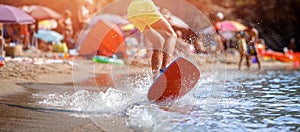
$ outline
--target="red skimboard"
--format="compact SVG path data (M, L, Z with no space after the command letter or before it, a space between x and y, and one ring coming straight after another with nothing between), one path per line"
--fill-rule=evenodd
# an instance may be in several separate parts
M164 102L173 101L183 96L187 93L195 86L198 81L200 77L200 72L196 66L189 61L181 57L179 57L170 64L165 70L154 82L151 86L148 93L148 99L151 101L159 103Z

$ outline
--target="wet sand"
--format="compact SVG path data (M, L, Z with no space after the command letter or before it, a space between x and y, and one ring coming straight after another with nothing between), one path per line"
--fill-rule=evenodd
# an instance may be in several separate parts
M88 117L80 116L75 116L71 113L82 114L77 111L59 109L59 108L41 106L35 102L38 101L31 95L43 93L58 93L66 91L74 91L76 87L73 86L80 86L86 89L93 90L93 85L100 86L97 90L104 91L106 90L105 86L114 86L110 75L113 73L127 74L144 72L142 70L148 64L133 62L131 62L132 67L130 67L132 71L128 73L119 68L120 71L112 71L112 66L114 70L119 69L108 64L104 64L90 65L103 70L97 71L98 75L86 76L86 70L89 71L89 67L85 67L85 71L78 72L73 72L73 66L69 64L47 64L43 65L25 64L17 62L7 62L6 66L0 68L0 86L0 131L134 131L131 129L126 127L124 118L118 117L107 117L99 118L100 121L96 124ZM228 58L228 60L224 62L209 63L209 59L204 60L204 63L199 64L200 71L204 73L213 70L227 70L231 72L247 72L244 67L242 71L237 71L236 58ZM292 68L293 64L274 61L275 62L262 62L262 71L272 69L285 69ZM250 72L257 71L257 65L252 65ZM85 60L79 61L85 64L91 64L92 62ZM100 81L95 81L93 77L99 78ZM127 76L121 76L120 78L129 77ZM83 77L78 77L81 73Z
M39 83L35 82L19 83L23 87L23 90L16 93L0 96L0 112L1 110L0 119L0 131L73 131L77 132L86 131L118 131L122 130L127 131L131 131L126 128L123 120L118 118L104 118L106 117L101 118L105 124L103 126L99 126L99 124L95 124L91 119L87 117L85 113L78 111L64 109L52 107L48 107L42 106L36 103L36 98L32 96L34 94L49 93L59 93L59 91L74 91L73 85L63 84ZM111 122L116 120L120 121L111 128Z
M32 95L37 94L41 94L62 93L66 91L73 92L75 91L74 87L73 66L68 64L46 64L38 65L29 63L9 61L5 66L0 68L0 84L2 85L0 88L0 131L80 131L126 131L133 131L127 127L126 129L125 121L119 117L101 117L101 124L95 123L83 113L79 111L66 110L49 106L42 106L36 103L38 100ZM98 64L96 67L101 70L98 74L97 78L102 79L102 82L100 81L96 84L104 88L99 90L106 91L105 86L111 86L112 82L109 74L111 74L111 65L105 64ZM89 90L95 90L91 86L94 84L88 82L94 79L79 72L74 73L77 74L82 74L80 79L75 81L79 83L76 86ZM91 64L91 60L81 60L81 62ZM91 70L90 68L85 70ZM77 115L82 115L81 117ZM111 123L116 121L116 123Z

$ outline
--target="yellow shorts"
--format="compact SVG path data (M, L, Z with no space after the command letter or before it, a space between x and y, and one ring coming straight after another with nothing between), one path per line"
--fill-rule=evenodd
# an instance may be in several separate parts
M162 18L162 16L158 9L155 5L152 0L133 0L129 5L127 13L128 17L128 19L136 28L142 32L143 32L146 27L151 25L156 22Z

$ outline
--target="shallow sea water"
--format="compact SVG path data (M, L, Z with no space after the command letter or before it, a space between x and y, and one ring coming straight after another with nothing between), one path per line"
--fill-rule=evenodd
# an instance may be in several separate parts
M294 70L274 70L260 73L231 71L221 74L218 72L211 72L202 74L201 80L194 89L182 98L171 104L159 104L152 103L147 100L147 90L151 85L150 77L135 79L141 84L132 86L128 85L126 89L119 90L112 88L108 89L105 93L101 92L91 92L84 90L78 90L73 93L68 93L60 94L56 93L45 95L33 95L44 99L36 103L43 105L58 107L83 112L77 115L73 113L72 115L88 117L96 124L102 124L101 119L103 116L108 117L122 117L126 122L126 127L139 131L234 131L300 131L300 71Z

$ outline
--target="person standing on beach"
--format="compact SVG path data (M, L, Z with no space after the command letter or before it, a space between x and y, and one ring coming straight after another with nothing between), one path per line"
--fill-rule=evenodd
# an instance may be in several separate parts
M60 22L60 24L62 27L63 28L64 42L66 42L69 49L70 47L70 50L74 46L72 41L73 39L73 24L71 16L72 16L71 12L70 10L66 10L64 14L63 18Z
M28 28L28 24L21 24L20 27L20 36L22 40L22 44L25 46L22 48L27 49L28 49L30 44L29 37L30 34Z
M86 26L89 22L91 18L92 14L91 12L91 8L93 3L90 3L93 1L87 0L82 0L79 7L78 17L81 28L85 28L83 27Z
M255 27L254 29L254 24L251 23L247 29L246 28L247 41L246 41L248 46L247 47L247 51L250 58L252 57L250 56L254 56L258 65L258 66L259 71L261 67L259 57L258 59L258 55L256 49L256 44L259 40L259 34L257 29Z
M164 69L168 66L171 61L171 58L174 51L176 42L177 36L175 32L168 21L166 19L159 11L158 7L156 7L156 6L152 0L132 0L128 7L128 20L141 32L142 32L146 39L147 39L152 43L153 47L153 51L151 59L151 63L153 76L154 80L159 74L159 71ZM162 53L162 58L161 56Z
M246 65L248 70L250 69L249 56L247 53L247 45L245 36L244 32L242 32L237 34L238 42L238 46L240 57L240 59L238 65L238 70L241 70L241 65L244 57L246 61Z

